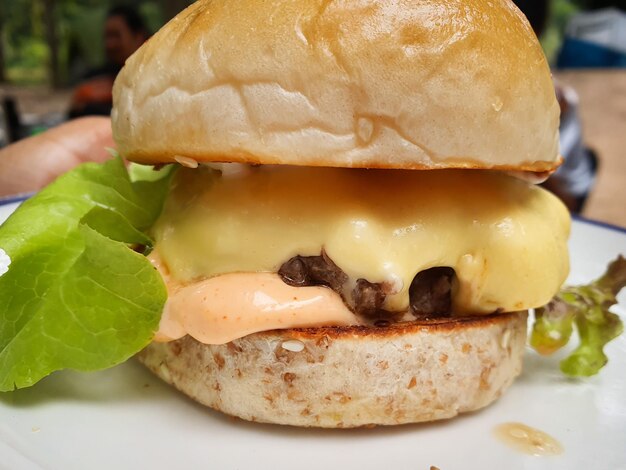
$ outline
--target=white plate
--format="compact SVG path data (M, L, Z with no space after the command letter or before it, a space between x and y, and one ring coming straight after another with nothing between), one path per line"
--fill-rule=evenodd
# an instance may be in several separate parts
M440 423L360 430L310 430L248 423L228 418L195 404L156 379L134 361L110 370L89 374L66 372L54 374L33 388L0 395L0 468L14 470L42 468L47 469L245 469L300 470L326 468L347 470L386 469L428 470L432 464L443 470L464 469L626 469L626 337L622 336L607 347L610 362L599 376L585 380L568 380L558 370L558 358L542 359L531 351L527 352L524 373L499 401L485 410ZM571 283L582 283L594 279L618 253L626 253L626 231L576 220L570 242L572 261ZM557 438L564 446L564 454L553 457L534 457L511 450L492 436L493 428L503 422L521 422L540 429ZM626 296L622 295L616 311L626 317ZM15 204L0 207L0 220L15 208Z

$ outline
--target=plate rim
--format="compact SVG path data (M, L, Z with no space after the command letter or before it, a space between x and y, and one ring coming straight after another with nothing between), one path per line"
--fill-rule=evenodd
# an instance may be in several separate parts
M3 206L13 204L20 202L23 202L32 196L32 194L19 194L17 195L13 195L4 197L0 197L0 206Z
M591 225L602 228L614 231L621 233L626 234L626 227L619 226L615 224L610 223L591 218L576 214L570 214L572 219L573 220Z

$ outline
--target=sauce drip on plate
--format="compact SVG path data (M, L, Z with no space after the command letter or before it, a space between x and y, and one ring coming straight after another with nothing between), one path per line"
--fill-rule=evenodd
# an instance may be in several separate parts
M517 451L536 456L548 456L561 454L564 451L562 445L553 437L542 431L520 423L504 423L497 426L494 430L495 436L501 441Z

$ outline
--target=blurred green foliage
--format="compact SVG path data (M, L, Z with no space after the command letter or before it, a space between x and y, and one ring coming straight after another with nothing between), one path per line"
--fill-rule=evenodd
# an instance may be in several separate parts
M551 0L550 9L550 17L541 39L541 43L549 62L553 63L559 51L567 23L570 17L581 9L581 2L574 2L570 0Z
M103 64L103 26L107 11L113 6L127 4L136 6L153 33L165 22L168 0L142 0L138 1L100 0L56 0L55 18L59 40L59 57L64 82L69 84L88 69ZM46 0L0 0L1 38L5 51L5 69L8 81L15 84L42 84L48 81L48 65L50 52L46 39L45 9L44 4Z

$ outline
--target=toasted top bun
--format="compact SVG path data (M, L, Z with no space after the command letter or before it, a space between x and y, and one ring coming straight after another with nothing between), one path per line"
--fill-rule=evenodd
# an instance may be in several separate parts
M493 168L536 172L552 170L558 163L558 107L546 59L527 20L510 0L350 0L327 1L319 0L200 0L174 18L127 61L114 86L113 131L122 156L143 163L210 161L348 167L433 169L438 168Z

